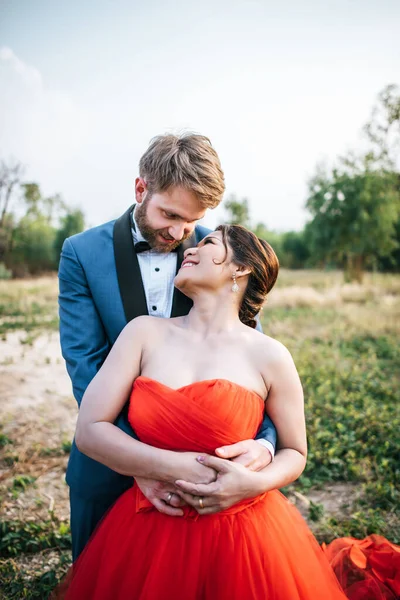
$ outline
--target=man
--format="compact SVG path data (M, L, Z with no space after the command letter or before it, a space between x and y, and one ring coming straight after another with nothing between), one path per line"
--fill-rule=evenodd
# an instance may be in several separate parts
M173 287L173 281L182 261L184 250L197 244L209 231L196 224L208 209L220 204L225 188L223 174L218 156L206 137L187 133L181 136L166 135L154 139L140 161L139 176L135 181L136 206L131 207L120 218L67 239L63 246L59 269L60 293L59 297L61 346L73 387L74 394L79 406L86 388L103 363L111 347L126 323L137 316L147 314L162 317L173 317L188 314L192 302ZM117 498L132 484L132 478L117 473L79 452L74 442L67 471L67 482L70 488L72 545L74 561L78 557L100 519ZM276 432L270 420L266 418L258 435L259 441L247 440L222 449L219 454L222 458L233 459L252 469L261 469L271 461L276 440ZM136 482L144 494L159 511L179 516L181 501L172 487L160 482L137 478ZM136 437L129 425L125 409L115 422L122 430ZM202 481L207 483L215 480L216 472L204 466Z

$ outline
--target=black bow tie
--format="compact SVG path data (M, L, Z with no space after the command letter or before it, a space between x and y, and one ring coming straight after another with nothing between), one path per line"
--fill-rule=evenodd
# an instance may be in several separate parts
M148 242L144 241L140 241L136 243L135 242L134 246L136 254L151 250L151 247Z
M152 249L149 243L145 241L139 241L134 244L134 247L136 254L140 254L140 253L148 251ZM178 247L176 247L171 250L171 252L176 252L178 251Z

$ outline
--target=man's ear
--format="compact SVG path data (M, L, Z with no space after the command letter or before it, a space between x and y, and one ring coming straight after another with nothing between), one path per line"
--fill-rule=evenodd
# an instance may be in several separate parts
M135 180L135 197L138 204L142 203L145 197L148 190L147 189L147 185L145 180L141 177L137 177Z

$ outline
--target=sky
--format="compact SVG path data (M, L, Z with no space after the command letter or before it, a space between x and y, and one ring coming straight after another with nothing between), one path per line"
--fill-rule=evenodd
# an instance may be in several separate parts
M120 216L134 200L134 181L138 173L138 162L153 136L167 132L194 131L208 136L219 154L226 179L226 196L248 197L253 223L263 221L269 228L282 231L302 228L308 217L304 206L307 195L307 182L321 160L331 165L337 156L361 145L360 130L368 119L378 93L389 83L400 84L400 2L396 0L291 0L206 0L198 1L70 0L0 0L0 159L21 161L25 166L25 180L38 182L46 195L60 193L70 206L83 208L90 227ZM203 223L211 227L225 219L222 206L208 213Z

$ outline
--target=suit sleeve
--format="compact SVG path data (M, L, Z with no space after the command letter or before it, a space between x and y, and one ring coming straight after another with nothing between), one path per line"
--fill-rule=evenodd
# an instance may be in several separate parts
M74 396L79 405L87 387L103 363L111 347L92 297L85 274L70 239L65 239L61 253L59 271L59 301L60 335L62 354L66 362L67 370L72 382Z
M262 333L263 333L263 331L260 318L260 314L258 313L255 318L256 322L256 327L254 328Z
M276 448L277 438L276 428L270 418L265 414L263 421L259 430L256 437L256 440L263 444L271 452L271 456L274 457L275 452ZM260 315L259 313L256 317L257 324L256 329L262 333L263 331L261 323Z
M274 457L277 441L277 434L276 429L273 423L269 417L264 413L264 418L259 430L257 434L255 439L269 449L272 457Z

